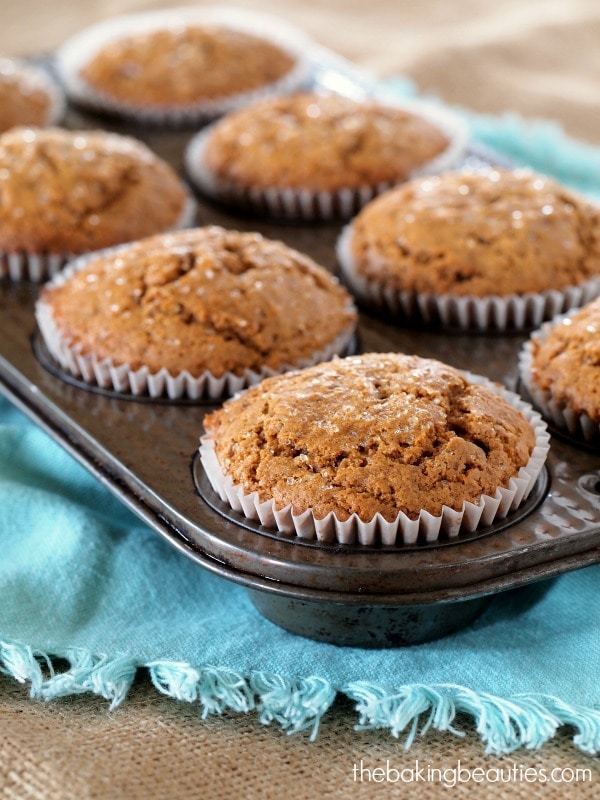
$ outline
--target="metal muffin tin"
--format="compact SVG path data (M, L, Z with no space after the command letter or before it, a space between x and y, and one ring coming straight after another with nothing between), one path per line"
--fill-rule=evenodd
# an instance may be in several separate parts
M85 388L72 379L64 379L36 334L33 307L40 287L27 283L0 282L0 390L81 462L97 478L171 545L209 571L247 587L256 608L271 621L300 635L343 645L379 647L416 643L446 634L474 620L492 595L600 561L600 453L554 436L547 465L526 505L505 520L452 541L392 547L337 546L298 541L260 528L225 508L208 484L196 454L204 415L215 405L124 398L107 391ZM359 337L362 351L398 351L434 358L517 388L517 354L526 336L470 335L398 327L389 321L365 311L360 318ZM335 270L335 243L342 224L291 225L238 216L200 200L198 224L217 224L241 230L256 230L305 252L330 269ZM110 122L110 129L138 136L180 170L189 132L162 133L121 127ZM337 75L331 64L321 72L322 83L362 93L355 73L344 71L336 60ZM107 121L70 112L68 128L107 127ZM489 157L473 151L472 158L479 162Z

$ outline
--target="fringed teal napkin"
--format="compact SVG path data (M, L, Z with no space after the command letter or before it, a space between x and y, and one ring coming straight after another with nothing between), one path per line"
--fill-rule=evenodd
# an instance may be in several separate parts
M315 737L320 719L340 692L355 701L359 727L384 727L410 744L416 734L430 727L461 734L454 726L457 712L472 716L488 752L506 752L520 746L541 747L562 724L574 727L574 742L587 753L600 752L600 566L566 575L555 581L497 596L480 619L468 629L433 643L389 651L365 651L315 643L287 633L265 621L249 602L244 589L209 574L174 551L130 513L48 437L2 399L0 409L0 662L7 673L30 684L32 696L47 699L83 692L95 692L118 704L124 699L138 669L147 668L157 689L175 698L197 703L203 715L229 710L257 713L263 722L276 721L291 732L309 728ZM553 174L581 190L600 194L600 152L567 139L557 129L512 118L496 120L469 115L474 135L511 157Z

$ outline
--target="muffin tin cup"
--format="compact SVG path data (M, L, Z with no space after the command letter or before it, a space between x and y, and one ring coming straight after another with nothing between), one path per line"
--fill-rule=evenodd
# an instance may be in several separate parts
M544 342L552 330L570 315L564 314L544 324L539 330L534 332L531 337L523 346L519 355L519 378L536 407L540 409L545 418L555 427L588 444L600 447L600 423L593 420L587 413L579 413L553 398L551 391L542 389L532 378L533 348L534 342Z
M288 538L294 535L300 539L342 544L381 545L415 544L420 541L430 543L442 538L455 538L462 532L471 532L480 526L488 526L515 510L529 495L542 469L549 450L549 436L545 424L538 413L518 396L483 377L466 373L470 381L487 387L502 397L527 418L535 431L535 444L528 462L509 482L507 487L498 487L493 495L482 495L476 503L465 501L459 511L443 505L441 513L436 516L422 509L417 519L412 519L402 512L391 523L378 513L370 521L363 521L355 514L346 520L339 520L332 511L320 520L308 509L297 513L290 504L278 510L272 498L261 502L257 491L247 494L242 486L235 484L231 478L223 473L215 451L214 442L210 435L204 435L200 442L200 455L203 468L214 491L235 511Z
M36 253L23 251L9 252L0 252L0 278L6 277L16 282L25 280L37 283L56 277L66 265L74 259L78 260L92 254L68 253ZM197 204L193 196L187 195L184 207L179 219L169 230L177 230L192 226L196 218L197 210Z
M56 69L69 98L78 104L99 112L121 117L135 124L148 124L159 127L183 128L206 123L226 113L273 94L288 93L301 88L310 81L311 66L304 54L310 49L311 40L299 31L270 16L242 10L212 6L201 9L181 8L126 15L104 21L83 30L68 40L59 50L56 57ZM102 47L130 35L181 27L191 25L218 25L256 36L278 46L296 60L295 66L281 78L262 87L216 99L199 101L185 105L141 105L120 100L91 86L81 77L80 72Z
M353 228L350 223L343 231L337 242L337 256L343 281L358 298L368 305L381 307L396 317L397 322L424 323L465 331L484 332L511 332L524 331L538 327L546 320L591 301L600 294L600 276L578 285L537 293L514 294L505 296L493 295L481 297L470 295L438 295L391 289L358 274L351 247Z
M65 113L66 105L64 94L57 83L46 70L18 59L9 58L5 59L0 58L0 74L4 72L3 65L7 63L14 64L16 73L23 76L24 81L18 81L33 91L38 90L42 92L47 96L49 103L45 117L40 124L44 126L50 126L58 124L62 119Z
M346 187L333 191L322 191L309 188L245 186L217 177L205 163L204 151L214 126L210 126L192 138L185 153L185 167L191 182L203 194L224 204L244 209L274 218L305 221L321 221L350 218L375 197L402 181L388 181L357 187ZM465 125L452 113L423 101L403 104L386 101L386 105L404 109L429 121L445 134L450 143L444 152L409 173L406 180L429 174L435 174L453 167L464 157L468 139Z
M35 305L35 316L41 336L51 356L68 375L78 379L94 388L106 389L127 395L159 398L215 401L234 394L268 377L285 372L310 366L345 352L351 347L355 337L355 330L353 326L343 331L331 342L305 359L300 359L294 364L283 363L278 370L266 366L258 370L246 369L240 374L226 372L219 376L207 371L196 377L187 371L174 375L165 368L154 372L147 366L134 368L129 364L116 361L111 358L100 358L93 354L83 354L78 346L73 346L61 333L56 324L50 306L40 298ZM62 285L97 257L115 254L129 245L125 244L81 256L72 262L49 283L50 287Z

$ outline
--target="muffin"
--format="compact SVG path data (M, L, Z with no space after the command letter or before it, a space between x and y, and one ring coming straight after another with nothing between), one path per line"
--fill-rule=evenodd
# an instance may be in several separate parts
M595 297L600 291L600 209L546 177L524 170L494 170L474 172L463 171L412 181L372 201L344 231L338 243L338 258L345 281L368 304L391 311L399 320L478 330L519 330L535 327L546 319Z
M399 320L413 320L483 330L523 329L538 326L542 321L594 297L600 292L600 209L546 177L524 170L490 170L477 172L462 171L412 181L374 200L348 226L338 243L338 255L343 275L355 293L367 302L394 312Z
M305 255L255 233L242 233L213 226L157 236L77 260L43 289L36 310L38 324L49 351L66 371L90 384L138 395L213 399L231 393L272 374L294 367L308 365L343 351L351 340L357 316L349 295L332 275Z
M37 281L55 273L65 262L68 256L110 246L192 223L194 204L184 184L168 164L153 154L146 146L134 139L100 131L71 132L59 129L14 128L0 136L0 274L7 274L14 279L28 278Z
M202 461L211 485L235 510L265 526L303 537L329 541L391 544L450 536L488 524L520 504L530 491L540 471L548 449L548 438L539 416L517 397L482 379L469 376L440 362L405 354L370 354L337 360L265 380L204 418L206 434L201 443Z
M47 73L41 69L10 58L0 58L0 134L15 126L27 125L42 126L54 124L58 122L64 110L64 103L61 91Z
M521 378L530 395L546 417L558 427L590 443L600 446L600 297L577 311L547 323L538 331L534 333L521 352L520 365Z
M376 194L422 171L436 171L453 162L464 145L462 130L454 118L439 112L436 117L425 105L388 106L372 100L359 101L336 95L306 92L275 98L269 98L226 116L191 141L186 154L186 166L192 181L201 191L218 200L275 216L307 219L349 216Z
M195 124L212 119L267 92L284 91L299 86L306 77L307 67L301 54L304 38L292 36L282 25L276 26L270 18L240 12L233 15L217 8L209 9L179 9L121 16L87 28L64 44L59 52L57 66L70 99L92 109L122 116L134 121L176 125Z

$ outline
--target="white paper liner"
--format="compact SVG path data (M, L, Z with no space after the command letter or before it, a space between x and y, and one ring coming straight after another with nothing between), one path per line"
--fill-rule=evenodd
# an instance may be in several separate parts
M207 166L204 155L206 145L214 126L209 126L194 136L189 142L185 155L185 168L193 184L203 193L226 204L249 209L278 218L309 221L350 218L376 196L396 185L401 181L387 181L359 187L348 187L330 192L317 190L275 186L266 188L242 186L235 182L219 178ZM456 166L464 154L468 142L467 129L463 122L451 112L422 101L398 103L386 102L388 106L405 110L425 119L442 131L448 140L448 146L442 153L410 172L406 180L428 174L438 173Z
M348 544L375 545L414 544L418 541L435 542L442 535L453 538L464 532L471 532L480 527L488 526L515 510L527 499L543 467L550 448L546 426L538 413L518 396L481 376L465 373L470 382L485 385L523 413L534 429L535 445L529 460L510 481L507 488L499 487L493 496L482 495L477 503L465 501L459 512L444 505L440 514L435 516L423 509L415 521L402 512L391 523L378 513L369 521L363 521L356 514L341 522L332 511L320 520L308 509L296 515L290 505L278 510L273 500L261 501L256 491L246 495L242 486L234 484L232 478L224 474L219 463L211 435L201 437L199 450L203 467L211 485L222 501L247 518L288 536L294 534L302 539Z
M494 295L479 297L473 295L455 296L448 294L439 295L395 290L359 275L351 247L353 228L351 223L345 227L338 240L336 248L338 261L344 281L354 295L371 305L378 305L398 315L398 321L421 321L467 331L519 331L538 327L545 320L591 301L600 294L600 276L578 285L536 293L513 294L504 296Z
M66 107L65 96L57 83L45 69L19 59L11 58L0 58L0 70L5 62L9 62L15 66L15 73L18 83L24 82L33 89L38 89L47 96L49 103L46 114L41 126L50 126L58 124L63 118Z
M245 369L240 376L228 371L219 377L207 370L199 376L193 376L187 370L175 375L164 369L153 372L147 365L134 370L128 363L120 363L111 358L100 359L93 354L84 354L63 337L56 324L50 306L40 298L35 305L36 320L43 339L51 355L66 372L88 384L120 393L136 396L148 395L152 398L166 397L170 399L213 400L232 395L268 377L285 372L310 366L343 353L352 345L356 333L353 326L340 333L333 341L307 358L300 359L294 364L282 364L278 370L266 366L259 370ZM49 283L49 288L62 285L97 257L115 254L130 245L126 244L87 254L73 261Z
M308 82L311 67L304 55L311 47L311 40L299 30L272 16L227 6L208 6L203 8L180 8L143 12L115 17L86 28L68 40L56 53L56 70L70 99L95 110L121 116L131 121L145 124L183 127L208 122L225 113L272 94L287 93L299 89ZM183 106L153 105L141 105L116 99L87 84L81 76L80 72L104 45L131 35L195 25L219 25L266 39L290 54L297 61L290 71L279 79L256 89L217 99L200 101Z
M52 253L42 252L38 253L22 251L12 252L0 252L0 278L6 277L16 282L25 280L37 283L50 279L56 276L69 261L81 257L82 253ZM185 204L179 219L174 225L162 231L155 231L159 233L171 231L189 227L193 225L197 215L197 203L190 193L186 193Z
M571 315L565 314L545 323L539 330L533 332L529 340L524 343L519 355L519 377L534 403L542 412L545 418L558 428L567 431L576 438L581 438L588 443L600 444L600 423L594 421L587 413L579 413L553 398L551 391L542 389L535 381L532 376L533 352L533 342L545 342L552 330Z

